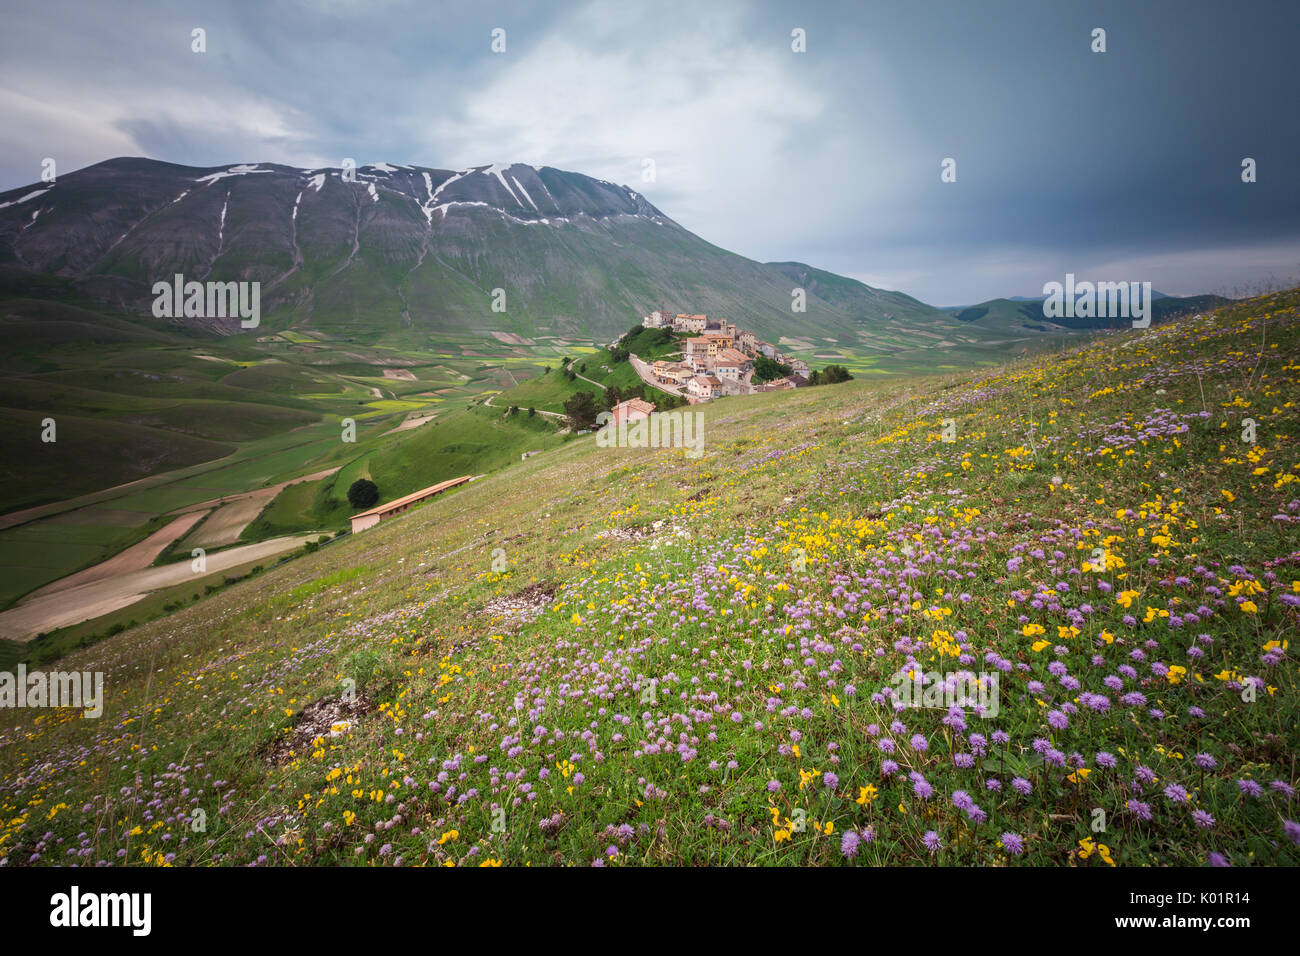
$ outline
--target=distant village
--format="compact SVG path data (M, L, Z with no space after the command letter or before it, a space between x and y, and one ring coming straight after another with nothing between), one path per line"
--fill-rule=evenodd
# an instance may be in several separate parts
M810 368L803 360L786 356L770 343L757 338L755 334L725 319L710 319L704 314L678 314L670 318L663 311L654 311L641 320L645 328L667 328L692 335L684 340L681 360L676 362L659 360L644 366L654 383L678 391L694 404L723 396L748 394L797 388L808 384ZM760 355L792 370L784 377L760 384L753 382L754 363Z

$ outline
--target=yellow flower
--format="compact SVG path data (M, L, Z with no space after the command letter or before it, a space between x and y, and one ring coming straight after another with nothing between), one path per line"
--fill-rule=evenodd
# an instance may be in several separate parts
M877 789L874 785L860 786L860 793L856 801L859 805L866 805L874 801L879 793Z

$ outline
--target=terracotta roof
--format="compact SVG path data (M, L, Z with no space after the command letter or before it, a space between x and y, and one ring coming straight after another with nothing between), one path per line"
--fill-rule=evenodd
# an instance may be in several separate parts
M638 398L634 398L620 403L614 407L623 408L632 411L640 411L650 413L655 412L655 406L649 402Z

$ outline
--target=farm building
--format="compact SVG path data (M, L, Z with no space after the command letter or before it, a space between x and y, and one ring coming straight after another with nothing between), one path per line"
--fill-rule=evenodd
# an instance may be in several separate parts
M352 516L351 521L353 533L370 528L382 521L434 496L444 491L470 481L472 476L464 476L448 480L375 507Z
M655 410L655 406L649 402L638 398L634 398L614 405L611 416L612 422L615 426L636 420L648 418Z

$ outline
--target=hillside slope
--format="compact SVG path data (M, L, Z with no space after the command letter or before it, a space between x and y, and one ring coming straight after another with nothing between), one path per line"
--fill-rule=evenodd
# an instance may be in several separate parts
M0 862L11 864L732 864L1169 865L1298 863L1295 791L1300 712L1294 652L1298 594L1300 293L1291 291L982 376L923 382L861 382L736 399L703 408L705 451L601 449L589 436L64 660L60 668L104 670L108 695L104 718L0 711ZM959 699L913 710L891 702L898 674L982 674L984 709Z
M947 308L943 310L962 322L987 331L1015 334L1087 332L1131 327L1132 319L1119 317L1070 317L1046 318L1042 300L1018 298L998 298L971 306ZM1173 318L1214 309L1230 304L1231 300L1216 294L1178 297L1152 292L1151 321L1158 324Z

